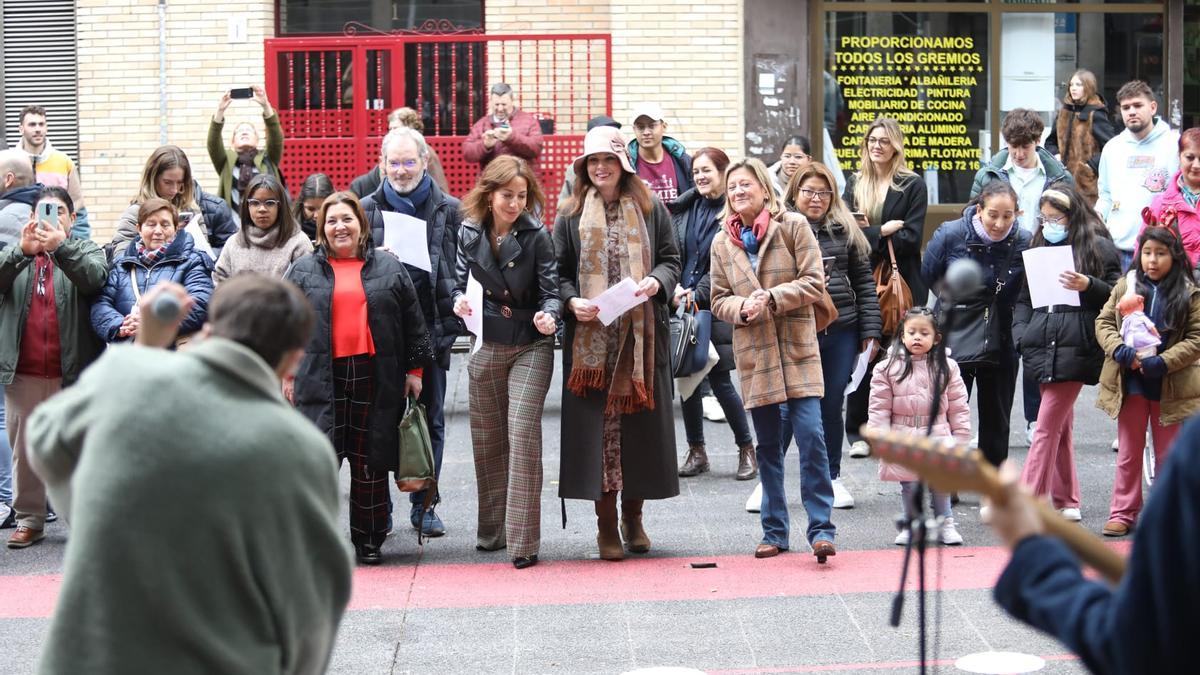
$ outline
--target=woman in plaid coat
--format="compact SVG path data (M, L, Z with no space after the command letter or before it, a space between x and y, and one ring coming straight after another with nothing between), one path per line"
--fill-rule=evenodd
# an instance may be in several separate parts
M763 492L761 515L763 538L754 555L769 558L789 549L789 523L784 486L782 434L794 433L800 459L802 499L809 521L807 537L820 563L834 553L835 526L830 521L833 496L820 412L824 386L812 304L821 299L825 286L819 245L803 215L786 213L775 196L766 167L758 160L748 159L730 166L726 173L727 207L724 228L715 237L711 252L712 310L716 318L734 325L734 349L743 398L753 420L758 441L757 454Z

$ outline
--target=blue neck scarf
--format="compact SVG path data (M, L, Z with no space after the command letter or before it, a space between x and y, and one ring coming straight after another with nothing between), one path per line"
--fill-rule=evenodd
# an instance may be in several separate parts
M418 184L410 193L403 195L396 191L388 180L383 181L383 193L386 201L393 211L411 216L418 217L418 214L424 211L424 207L431 193L432 185L432 180L426 172Z

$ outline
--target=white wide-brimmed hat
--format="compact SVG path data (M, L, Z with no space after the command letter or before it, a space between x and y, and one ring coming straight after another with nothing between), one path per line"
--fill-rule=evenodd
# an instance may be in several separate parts
M588 156L601 153L614 154L619 158L623 170L631 174L636 173L631 165L626 148L626 142L618 129L607 126L599 126L588 131L584 140L584 146L582 154L575 159L573 163L575 174L582 174L586 169L584 165Z

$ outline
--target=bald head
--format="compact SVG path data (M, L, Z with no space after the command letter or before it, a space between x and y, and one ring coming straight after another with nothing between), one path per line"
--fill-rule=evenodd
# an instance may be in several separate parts
M16 188L32 185L35 181L32 161L26 152L16 149L0 150L0 175L3 181L3 190L7 191Z

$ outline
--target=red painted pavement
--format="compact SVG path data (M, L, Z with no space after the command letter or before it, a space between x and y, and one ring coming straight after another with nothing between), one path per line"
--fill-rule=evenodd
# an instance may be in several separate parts
M710 675L754 675L780 673L803 673L878 670L904 670L908 671L920 667L920 661L908 661L874 662L827 664L804 666L770 667L705 671ZM1079 659L1073 654L1039 655L1046 661L1074 661ZM957 659L940 659L927 661L926 666L953 666Z
M760 561L749 554L736 556L672 558L629 558L620 563L594 560L547 561L527 570L515 570L508 562L479 564L430 564L356 569L350 610L420 609L622 603L640 601L721 600L883 592L893 591L897 583L902 550L843 551L820 566L810 554L796 551ZM991 588L1008 558L1007 550L997 547L943 549L941 582L934 578L937 552L930 552L927 563L928 586L951 590ZM31 576L0 576L0 618L43 618L51 615L62 575ZM691 562L716 562L716 569L691 569ZM1125 554L1129 543L1110 545ZM916 573L909 577L910 587L915 587Z

